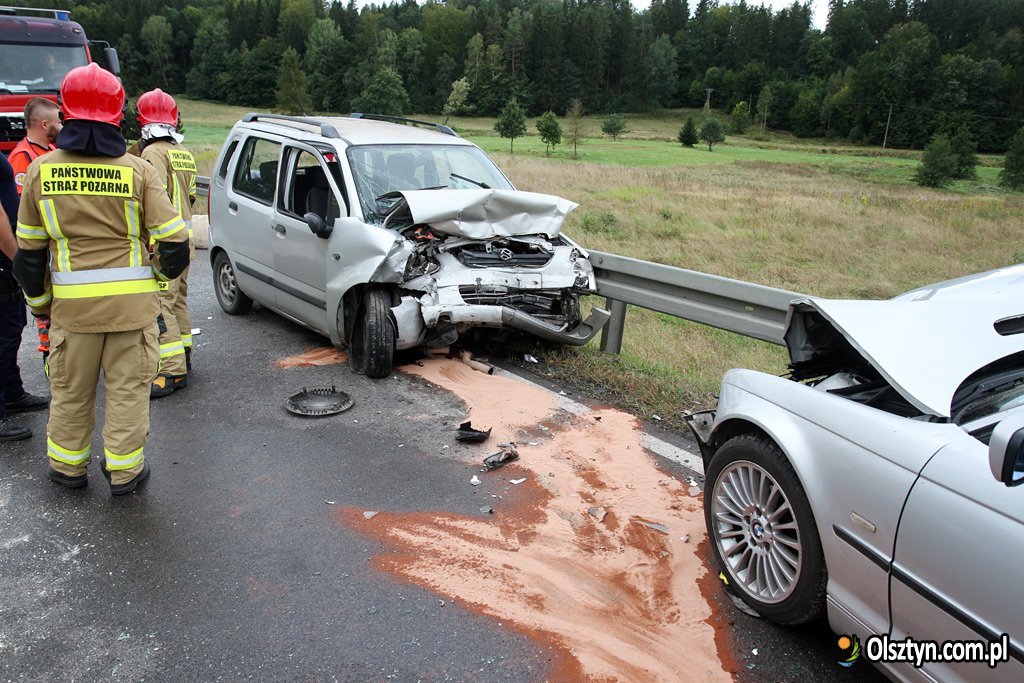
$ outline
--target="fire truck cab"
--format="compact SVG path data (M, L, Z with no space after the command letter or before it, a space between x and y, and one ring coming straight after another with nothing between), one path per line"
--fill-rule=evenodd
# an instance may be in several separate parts
M81 25L70 20L70 12L65 10L49 10L0 6L0 151L7 153L25 136L24 107L30 97L43 97L56 101L62 79L69 70L92 62L90 44ZM120 72L116 50L107 45L104 50L108 66L116 75Z

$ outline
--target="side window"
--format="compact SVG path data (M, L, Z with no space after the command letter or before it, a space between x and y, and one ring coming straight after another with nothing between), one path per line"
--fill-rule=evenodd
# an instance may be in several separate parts
M322 216L329 225L341 215L341 209L337 198L331 190L325 171L318 158L313 154L304 150L292 149L289 155L289 180L286 191L282 197L280 206L281 210L300 218L308 211Z
M217 178L218 184L223 185L224 181L226 178L230 163L236 151L237 151L238 141L234 140L230 145L224 156L221 164L217 172Z
M255 137L251 137L244 143L234 176L233 183L235 191L267 205L272 204L277 183L277 174L280 155L280 143Z

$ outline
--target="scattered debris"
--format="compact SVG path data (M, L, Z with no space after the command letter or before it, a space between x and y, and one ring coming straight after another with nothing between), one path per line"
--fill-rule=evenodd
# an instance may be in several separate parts
M364 518L368 520L371 519L379 513L378 511L365 511L363 514Z
M683 536L679 539L684 543L689 543L690 540L690 536L691 535L687 534Z
M330 505L335 505L335 501L333 500L324 500L325 504Z
M203 331L199 328L192 328L190 333L194 336L199 336L202 332Z
M742 612L759 619L762 616L739 597L730 593L729 595L734 605ZM753 654L757 655L756 649Z
M465 350L461 350L459 356L462 362L473 369L488 375L492 375L495 369L493 366L473 359L471 352Z
M701 493L700 487L691 486L688 491L689 495L692 497L698 497Z
M525 354L524 357L524 361L535 364L539 363L539 361L533 356L529 354Z
M653 416L652 414L652 419L656 421L662 421L662 418L658 415L654 414Z
M687 480L691 487L698 487L699 485L697 481L692 477L688 477Z
M524 476L523 478L509 480L510 484L518 485L523 483L527 480Z
M348 394L337 390L334 385L329 388L325 387L304 388L290 397L285 405L288 411L301 416L318 417L339 413L349 409L354 405L354 401Z
M602 420L602 416L598 415L594 416L594 418L595 421L599 422Z
M758 654L758 648L753 648L751 651L754 656L757 656Z
M603 507L590 507L587 512L599 522L603 522L607 514L607 510Z
M501 450L484 458L483 463L488 470L495 469L518 459L519 455L514 442L505 444L498 444Z
M476 486L480 485L483 482L475 475L474 474L470 481L471 485Z
M481 512L487 514L494 514L494 510L492 507L488 506L482 506L480 509Z
M472 427L471 421L467 421L460 424L455 437L458 441L470 443L479 443L487 440L491 434L492 428L488 428L486 431L478 430Z
M665 534L669 534L669 529L666 525L658 523L646 521L647 520L637 519L635 522L642 525Z
M724 572L720 572L719 574L719 578L724 584L728 586L729 585L729 581Z
M560 390L559 393L559 395L564 396L568 396L568 395L564 390Z

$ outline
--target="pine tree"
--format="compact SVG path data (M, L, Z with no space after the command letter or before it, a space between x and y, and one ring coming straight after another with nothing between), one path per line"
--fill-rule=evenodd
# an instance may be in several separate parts
M524 111L514 96L506 104L502 110L494 127L501 137L510 139L510 153L514 153L513 150L514 138L525 135L526 131L526 119Z
M310 99L306 85L306 77L300 65L300 59L297 51L290 47L283 52L277 86L277 100L278 108L289 114L305 114L308 108Z
M751 118L749 106L744 100L736 104L733 109L731 114L732 120L732 125L731 129L733 133L743 135L749 127L751 122Z
M691 148L699 141L695 124L692 116L688 116L678 134L678 138L677 138L681 145Z
M617 140L618 136L626 132L626 118L621 114L614 113L605 117L602 122L602 132L611 136L613 140Z
M724 125L716 118L710 115L703 123L698 134L699 139L708 145L709 152L713 150L713 145L725 141Z
M949 139L943 135L936 135L925 148L922 161L915 174L915 182L922 186L938 188L947 186L951 182L957 167L957 159L952 149Z
M999 176L1000 185L1017 190L1024 189L1024 128L1020 128L1015 134L1005 155L1004 167Z
M977 151L977 144L968 127L965 125L960 127L950 140L951 149L956 158L956 166L953 177L959 179L976 179Z
M536 126L542 140L546 146L546 155L548 150L561 143L562 133L561 127L553 111L547 111L537 121Z

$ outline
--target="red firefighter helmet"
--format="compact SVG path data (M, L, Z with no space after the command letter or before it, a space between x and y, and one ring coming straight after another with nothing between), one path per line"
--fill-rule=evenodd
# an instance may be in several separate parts
M140 125L144 126L153 123L161 123L176 127L178 121L178 110L174 99L168 94L157 88L142 95L138 98L136 106Z
M78 67L69 71L62 81L60 89L60 98L65 121L76 120L86 120L118 125L123 117L125 94L122 84L113 74L93 62L85 66Z

